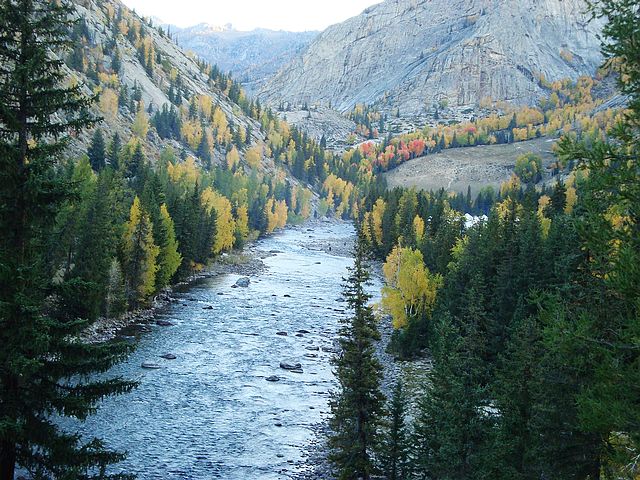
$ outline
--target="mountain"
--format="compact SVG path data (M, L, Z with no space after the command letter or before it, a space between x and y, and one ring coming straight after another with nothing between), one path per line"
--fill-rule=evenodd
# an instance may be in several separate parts
M248 134L244 144L263 141L260 123L247 114L249 110L237 84L186 53L160 29L153 26L151 22L138 16L117 0L78 0L74 2L75 14L80 20L72 33L73 49L65 59L70 75L84 83L88 90L98 94L98 113L105 119L99 127L111 134L117 132L125 140L132 136L139 107L143 105L150 128L142 138L152 158L168 145L185 154L195 154L198 146L179 131L190 121L204 127L204 136L210 136L211 120L215 107L219 108L224 125L224 131L218 133L216 141L209 142L213 164L224 163L227 149L232 147L233 134L241 130ZM154 116L165 107L171 109L176 131L168 134L154 124ZM79 136L73 146L77 151L87 146L89 132ZM187 113L193 103L202 120L193 121L193 115ZM237 144L237 148L242 152L245 146ZM245 102L244 109L238 103Z
M275 31L266 29L257 29L250 31L237 31L230 25L216 27L205 23L185 28L169 26L172 37L184 48L192 51L200 57L217 66L223 71L232 73L250 93L257 90L283 66L303 50L319 33L314 31L304 32Z
M362 14L330 27L315 39L306 50L278 72L261 90L259 98L275 105L285 102L331 105L341 111L350 110L356 103L375 104L381 109L403 115L417 115L433 112L435 105L462 109L475 106L484 99L505 100L514 103L532 103L545 92L545 81L577 77L584 74L594 74L602 59L597 35L601 27L599 22L590 23L584 11L585 3L580 0L387 0L365 10Z

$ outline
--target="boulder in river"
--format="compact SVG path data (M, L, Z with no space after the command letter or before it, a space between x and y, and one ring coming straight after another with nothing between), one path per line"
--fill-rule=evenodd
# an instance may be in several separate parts
M277 334L276 335L282 336L286 336L289 334L285 331L279 331L275 333Z
M142 368L149 369L160 369L161 367L159 364L151 362L143 362L141 365Z
M336 354L339 353L339 350L335 348L331 347L322 347L322 351L328 353L332 353Z
M293 371L294 370L301 370L302 368L301 364L297 363L293 364L282 361L281 363L280 361L280 368L287 370Z
M160 319L161 320L157 320L156 323L158 326L167 327L172 326L175 324L169 321Z
M283 297L287 298L291 298L291 295L289 294L284 294Z
M275 375L272 375L265 378L265 380L269 382L276 382L280 381L280 379L279 377Z
M245 288L249 286L250 282L250 281L249 277L242 277L238 279L235 284L236 287L241 287Z
M297 331L299 332L297 333L303 334L307 334L311 333L310 331L302 329L301 329Z
M300 373L300 374L304 373L302 368L298 368L294 369L290 369L289 371L293 373Z
M205 310L213 310L213 306L209 305L202 308Z
M178 357L174 354L170 353L167 353L159 356L162 358L168 360L174 360Z
M317 358L318 356L318 354L311 353L308 353L304 354L304 357L309 358Z
M317 346L309 346L305 347L307 349L305 350L314 351L319 351L319 347Z

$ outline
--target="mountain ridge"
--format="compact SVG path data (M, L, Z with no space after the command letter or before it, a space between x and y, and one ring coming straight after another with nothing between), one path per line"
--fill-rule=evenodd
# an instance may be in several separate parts
M223 72L229 72L240 81L249 93L259 90L270 77L308 45L319 32L314 31L296 32L258 28L248 31L235 30L232 25L218 26L201 23L190 27L182 28L171 25L166 27L170 29L171 35L181 47L193 51L201 58L218 66Z
M383 110L415 115L433 113L434 106L441 104L462 108L478 105L483 99L504 100L514 103L532 103L545 92L544 82L594 74L602 59L597 38L601 22L591 23L583 12L583 0L544 0L540 2L529 0L523 2L478 0L388 0L368 8L361 14L325 30L300 54L274 76L259 93L258 98L274 105L282 102L330 105L344 113L358 103L374 104Z

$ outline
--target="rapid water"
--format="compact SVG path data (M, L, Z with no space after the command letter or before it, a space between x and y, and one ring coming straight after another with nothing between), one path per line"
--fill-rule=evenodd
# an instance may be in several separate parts
M105 400L83 426L83 434L102 437L108 446L128 453L128 458L113 470L136 474L141 480L232 479L283 479L295 477L309 467L305 459L305 448L315 439L313 430L328 414L329 392L336 386L330 363L331 353L322 351L322 347L332 347L345 304L335 301L340 297L342 280L353 260L344 252L354 239L353 226L343 223L318 224L312 232L304 228L290 229L258 242L255 249L279 252L265 259L267 269L252 277L248 288L230 288L240 276L229 274L203 280L176 294L178 301L166 307L155 319L174 323L170 327L153 326L150 332L142 333L136 350L127 361L113 368L109 373L140 381L139 387L129 394ZM278 367L282 360L302 364L303 373L289 372ZM162 366L157 370L143 370L140 365L148 360ZM159 355L172 352L178 359L165 361ZM265 381L272 374L281 378L278 382Z

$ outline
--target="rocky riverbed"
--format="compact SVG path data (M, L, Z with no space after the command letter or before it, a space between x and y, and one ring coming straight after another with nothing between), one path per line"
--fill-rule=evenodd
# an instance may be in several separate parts
M258 241L237 252L221 256L217 262L189 282L157 296L152 309L100 324L85 335L89 341L102 341L119 335L139 345L128 361L115 367L110 373L140 381L140 387L130 395L106 400L84 426L84 435L101 435L111 447L129 452L127 460L115 471L132 472L145 479L237 478L315 480L334 478L327 457L329 398L336 385L331 366L340 319L348 316L341 294L342 278L347 275L355 233L351 224L333 221L315 221ZM382 389L388 394L398 377L408 378L412 364L396 362L384 351L393 330L388 319L381 319L382 339L376 351L386 371ZM373 265L374 281L370 291L377 302L381 286L380 265Z
M331 363L339 321L347 315L344 304L339 302L342 280L353 260L349 254L355 233L352 225L342 222L319 222L315 224L291 228L251 245L238 256L228 255L192 283L175 288L152 314L117 333L137 343L137 348L127 361L114 367L107 375L115 375L139 381L139 387L130 394L107 399L99 405L98 412L83 424L68 424L69 428L86 436L100 435L109 447L128 452L127 459L113 469L113 473L128 472L146 480L174 480L214 478L237 479L277 479L298 478L313 471L317 462L309 453L309 447L322 441L318 431L329 416L328 400L336 385Z

